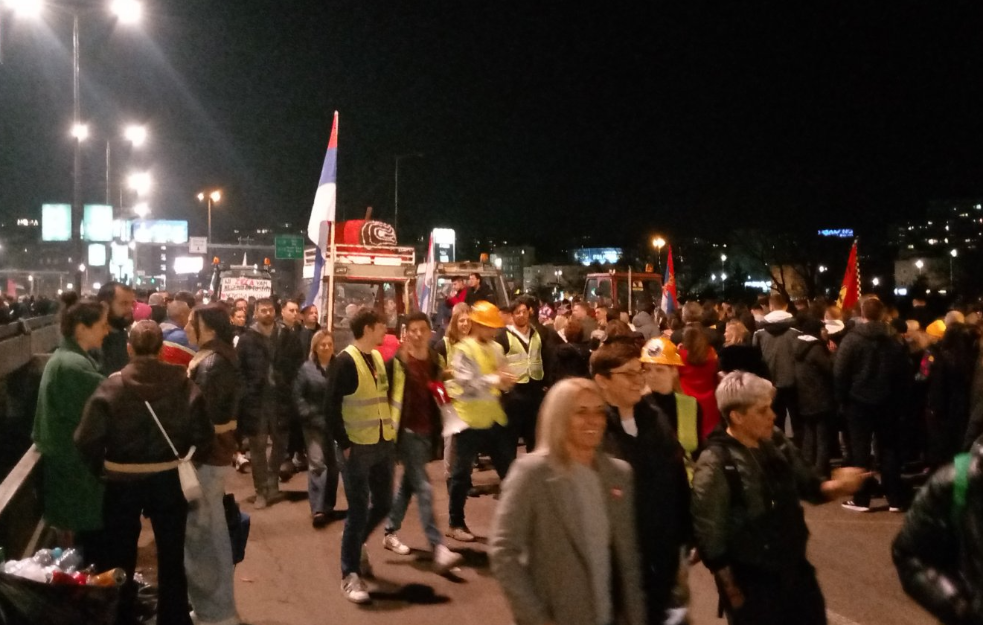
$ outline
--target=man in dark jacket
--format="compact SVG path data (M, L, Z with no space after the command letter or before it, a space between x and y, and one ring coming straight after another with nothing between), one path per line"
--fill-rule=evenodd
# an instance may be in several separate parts
M496 303L494 294L489 286L483 282L480 274L476 273L470 273L468 279L468 286L465 297L465 301L469 306L473 306L476 301L487 301L492 303Z
M276 322L273 301L265 298L257 301L253 324L239 340L236 348L244 381L244 398L240 405L239 432L249 438L253 480L256 492L255 507L261 509L280 499L278 467L285 454L289 416L293 410L292 384L303 361L299 336ZM266 453L268 439L272 446L269 462Z
M777 427L784 431L787 414L791 422L794 442L800 446L802 429L795 387L795 360L794 356L799 332L795 327L795 317L787 312L788 303L785 297L776 293L769 298L770 312L765 315L762 324L752 337L752 345L759 348L769 374L770 379L776 389L773 406Z
M147 320L136 323L129 333L129 343L133 356L132 362L103 382L89 401L75 435L76 447L95 472L106 475L107 483L104 502L104 532L109 539L102 541L105 552L100 562L103 566L123 568L131 581L136 567L138 539L141 531L140 514L151 519L157 548L159 579L159 596L157 622L192 625L187 606L187 582L184 564L184 553L188 505L183 493L177 469L178 462L170 444L183 458L194 445L197 458L207 458L215 437L214 428L206 412L203 396L182 367L161 362L158 357L163 344L162 332L154 321ZM136 595L132 580L124 590L120 613L127 614Z
M135 294L132 288L115 281L111 281L103 285L98 291L97 299L108 306L108 320L110 327L110 332L103 341L100 358L101 366L100 372L107 376L121 370L129 361L129 355L127 351L127 331L133 322L133 309L135 301Z
M834 480L824 482L775 425L775 415L771 408L775 388L768 381L749 373L736 371L725 376L715 391L723 422L708 437L707 446L699 458L694 476L692 513L696 543L703 562L715 576L723 608L731 625L826 625L825 602L806 552L809 533L799 499L819 503L856 492L865 474L854 468L839 469Z
M822 322L810 318L803 322L802 333L798 335L795 350L795 369L797 397L803 424L802 452L807 461L812 464L822 476L829 475L830 442L829 429L833 420L836 406L834 400L832 358L826 343L821 337L823 328Z
M983 603L979 600L983 592L983 533L980 529L983 525L983 469L981 452L979 447L972 452L967 466L948 465L938 469L919 492L905 518L904 524L893 544L893 558L904 590L927 611L946 625L957 625L983 623ZM962 505L953 500L962 497Z
M638 351L632 343L618 341L601 346L591 357L591 370L608 406L608 423L604 444L605 452L630 463L635 475L636 513L639 547L641 552L643 589L646 595L648 623L661 625L669 619L669 610L675 608L672 597L678 578L682 551L692 537L689 488L684 459L684 451L666 417L652 403L641 399L644 386L643 370Z
M861 308L861 320L845 338L838 349L834 365L834 386L837 400L845 412L851 440L851 453L854 464L867 470L871 469L871 441L877 445L884 490L891 511L900 511L903 506L900 459L898 452L898 399L903 398L907 382L907 360L902 346L892 338L889 326L883 321L884 305L878 298L870 297L863 301ZM870 499L877 480L871 478L852 500L844 503L844 508L860 512L870 512Z

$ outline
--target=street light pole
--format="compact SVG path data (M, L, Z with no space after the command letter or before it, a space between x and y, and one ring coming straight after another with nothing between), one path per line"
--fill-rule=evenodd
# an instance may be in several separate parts
M74 150L73 181L72 223L73 239L75 243L75 252L79 263L83 262L84 249L81 232L82 213L81 198L81 136L76 136ZM78 11L73 11L73 117L74 127L78 128L81 122L80 103L79 16ZM79 269L76 275L76 282L79 295L83 292L83 270Z

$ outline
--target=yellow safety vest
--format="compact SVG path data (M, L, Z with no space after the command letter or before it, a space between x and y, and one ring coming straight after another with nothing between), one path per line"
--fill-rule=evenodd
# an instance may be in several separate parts
M692 482L695 465L692 457L699 445L698 422L698 405L695 398L681 393L675 393L677 413L677 437L684 450L684 461L690 484Z
M454 381L448 381L447 388L460 419L474 429L489 429L496 423L503 426L507 425L507 418L500 402L501 392L496 386L477 393L465 393L462 387ZM459 357L469 359L478 365L481 376L498 374L499 369L499 358L502 353L500 345L494 341L484 344L479 343L476 339L469 337L456 344L454 349L460 352Z
M532 329L528 347L528 351L520 339L510 330L506 330L506 335L508 339L509 349L506 357L511 371L517 378L517 384L524 384L532 380L541 381L544 376L542 353L542 341L538 332Z
M393 361L393 378L389 402L391 417L397 436L399 431L399 426L403 402L403 397L405 390L405 383L406 377L403 365L397 357Z
M452 351L452 345L450 341L449 337L445 336L442 338L445 348L445 352L446 356L438 353L438 359L442 370L446 369L451 361Z
M373 375L358 348L354 345L349 345L343 351L349 354L356 366L358 377L358 387L353 394L344 396L342 403L342 414L348 438L355 444L370 445L380 442L380 431L384 440L391 441L395 439L396 432L390 410L388 395L389 386L382 355L376 350L371 351L377 375Z

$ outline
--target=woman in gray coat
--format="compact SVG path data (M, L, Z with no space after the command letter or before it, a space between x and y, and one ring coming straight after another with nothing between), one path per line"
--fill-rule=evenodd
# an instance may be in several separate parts
M636 536L632 477L629 465L598 451L606 425L605 405L593 381L573 378L558 382L546 396L540 414L536 451L514 462L504 483L490 541L492 570L509 601L516 625L645 625L645 613Z

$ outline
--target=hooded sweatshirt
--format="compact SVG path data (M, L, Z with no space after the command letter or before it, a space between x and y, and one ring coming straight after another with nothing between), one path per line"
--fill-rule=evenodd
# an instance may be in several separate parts
M646 341L659 335L659 330L652 317L648 312L642 311L635 315L632 321L636 332L641 333Z
M142 464L174 461L175 456L144 402L149 402L179 454L184 458L192 445L196 447L196 457L207 457L214 439L214 428L207 415L203 396L196 385L188 377L184 367L165 363L152 356L135 357L121 372L110 377L103 382L89 401L75 435L76 446L94 471L101 472L103 461L108 460L122 464ZM109 474L109 479L132 479L146 476L142 474Z
M795 319L791 314L785 311L772 311L764 317L764 326L753 335L752 344L760 349L764 361L775 387L780 389L791 388L795 386L795 363L794 354L799 331L794 327Z
M858 324L843 340L837 352L834 364L834 382L837 401L841 404L856 402L869 406L883 406L891 402L893 398L901 397L905 384L906 358L902 346L892 338L889 327L886 323L870 321Z
M832 412L835 408L833 389L832 357L824 341L812 335L803 333L799 335L795 347L795 362L796 386L800 412L808 416Z

